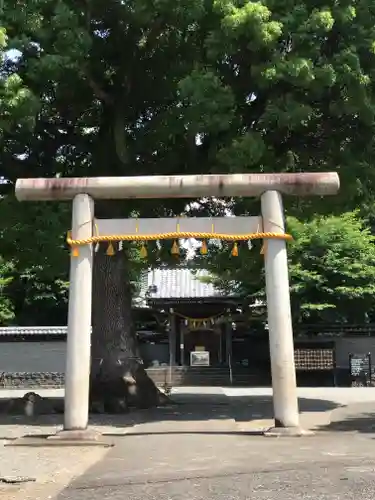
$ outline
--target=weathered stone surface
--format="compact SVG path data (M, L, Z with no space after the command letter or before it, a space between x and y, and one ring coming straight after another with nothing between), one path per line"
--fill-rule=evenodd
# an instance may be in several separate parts
M20 388L60 388L64 386L65 377L64 373L54 372L12 372L10 373L4 372L0 374L0 387L5 389Z

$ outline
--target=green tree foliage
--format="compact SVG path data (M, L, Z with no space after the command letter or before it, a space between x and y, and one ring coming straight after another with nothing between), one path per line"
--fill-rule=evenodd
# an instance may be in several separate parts
M90 0L82 4L68 0L36 0L21 3L9 0L2 4L0 50L3 62L0 77L0 174L13 182L17 177L199 173L252 171L257 172L316 170L338 170L342 180L341 195L326 201L288 201L287 206L293 214L349 210L360 204L371 208L373 197L374 102L373 83L375 68L375 8L369 0L321 3L317 2L220 0L187 2L183 0L133 0L129 2ZM172 215L183 210L184 201L162 201L98 206L99 213L124 216L135 210L141 215ZM234 207L236 213L253 211L253 203L237 201ZM53 249L62 242L48 228L46 236L52 238L50 262L55 262ZM43 215L47 220L35 219L40 227L48 227L49 213L47 209ZM18 58L4 57L5 50L20 50ZM13 257L19 261L20 243ZM61 272L56 262L56 277Z
M14 305L8 295L7 297L6 291L13 279L11 274L12 268L12 264L5 261L0 257L0 326L5 325L12 321L14 317Z
M370 230L357 214L348 212L340 216L322 217L317 217L307 224L291 217L288 221L289 229L296 239L290 246L290 262L292 305L296 317L307 318L312 322L318 319L329 321L364 322L373 316L374 308L375 280L375 239Z
M20 126L4 139L2 156L4 173L12 180L21 172L14 166L16 149L32 153L22 163L25 175L84 174L168 173L222 171L340 170L343 180L346 201L364 193L373 181L368 168L373 145L374 108L372 83L375 65L374 6L367 0L342 4L286 1L249 2L226 0L202 1L134 0L130 2L91 0L82 5L67 1L37 0L25 3L22 10L15 1L4 2L3 19L8 35L8 48L21 50L22 55L17 62L7 64L6 85L11 85L12 96L4 101L15 105L6 128L18 121L20 112L28 116L32 101L38 102L40 112L35 115L35 133L28 136Z
M338 216L318 216L308 222L291 217L287 219L287 229L294 237L294 241L288 244L291 298L294 321L299 322L307 321L311 323L321 321L365 322L372 318L374 313L373 299L375 291L375 240L365 222L355 213L349 212ZM244 243L240 248L238 257L228 257L229 248L205 259L213 275L213 281L220 289L248 297L249 305L257 299L265 301L265 286L263 257L259 253L258 243L250 251Z
M6 268L8 279L3 284L0 296L0 305L4 301L5 305L11 303L13 314L0 319L4 325L15 322L20 325L34 325L66 324L67 285L69 268L68 253L65 243L66 229L70 223L69 205L60 204L22 204L18 202L11 196L5 196L0 201L0 247L1 257L6 264Z
M35 123L35 119L38 108L38 100L30 88L25 85L20 76L11 65L6 53L8 45L8 38L6 28L0 24L0 65L1 69L0 82L0 138L2 139L4 133L10 133L15 132L17 128L26 128L30 133ZM0 14L3 8L0 7Z

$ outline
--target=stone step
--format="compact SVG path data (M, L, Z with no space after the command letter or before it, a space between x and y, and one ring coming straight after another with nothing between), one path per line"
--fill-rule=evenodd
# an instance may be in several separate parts
M232 373L232 381L230 375L229 367L173 367L171 371L168 367L161 367L159 368L151 368L147 370L148 374L158 386L168 385L177 386L228 386L232 385L237 386L268 386L270 383L270 378L251 371L247 368L234 369Z
M230 379L229 367L173 367L172 372L172 386L236 386L246 387L257 386L270 386L270 377L266 377L248 369L239 369L235 368L232 373L232 382ZM25 388L46 387L55 388L64 386L64 374L47 372L39 373L15 372L13 373L0 373L0 387L5 388ZM157 386L161 386L170 385L170 371L168 367L146 369L149 375Z

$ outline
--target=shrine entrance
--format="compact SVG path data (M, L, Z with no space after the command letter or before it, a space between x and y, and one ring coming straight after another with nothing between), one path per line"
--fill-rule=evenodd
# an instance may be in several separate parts
M288 429L289 434L301 435L295 371L292 323L291 318L286 240L293 239L285 233L282 195L294 195L299 196L316 195L320 196L336 194L339 189L339 179L337 173L286 173L282 174L254 174L167 176L80 178L19 179L16 184L16 196L18 200L73 200L72 233L67 240L72 249L71 256L65 394L64 428L60 438L88 439L90 361L91 350L92 276L94 252L94 245L107 242L107 255L113 255L115 243L126 241L135 241L141 244L141 256L147 257L146 241L173 240L172 253L178 253L178 239L194 238L201 239L203 252L207 249L207 240L223 240L232 243L231 256L238 255L238 242L259 239L263 240L263 253L265 257L265 268L274 411L275 431ZM118 219L102 220L94 218L94 199L175 198L203 198L208 196L217 198L259 196L261 203L261 216L245 217L158 219ZM196 354L196 358L202 361L203 355Z
M220 333L212 328L210 329L198 329L188 330L184 335L184 355L183 364L187 366L220 366L223 362L221 350ZM205 355L199 355L199 353L205 353Z

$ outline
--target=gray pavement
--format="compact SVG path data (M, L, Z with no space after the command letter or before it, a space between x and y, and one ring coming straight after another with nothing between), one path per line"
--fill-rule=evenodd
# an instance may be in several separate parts
M120 477L115 484L108 484L95 488L86 483L79 489L70 486L59 498L63 500L86 500L102 499L121 500L128 498L132 500L255 500L305 500L309 499L324 500L347 500L355 498L361 500L373 500L375 491L373 462L367 463L334 459L329 460L308 461L284 465L270 464L264 469L261 464L256 468L249 466L244 471L244 467L233 470L213 470L203 477L200 473L181 474L178 478L166 473L157 479L140 479L138 483L126 484Z
M211 393L182 395L176 398L184 405L160 409L148 413L147 418L130 429L127 435L116 439L116 445L105 457L72 483L58 496L58 500L97 500L101 499L162 500L326 500L346 499L371 500L375 497L375 456L373 420L375 406L373 402L342 404L306 398L305 404L310 414L323 409L331 415L330 420L317 427L321 429L314 436L298 438L266 438L255 434L253 429L243 426L255 411L267 417L271 407L268 394L225 398L218 390L216 397Z
M116 447L109 449L44 449L0 448L0 462L5 470L24 475L33 473L37 480L35 485L19 490L0 486L0 498L5 500L97 500L101 499L160 500L281 500L301 499L333 500L340 499L372 500L375 496L375 391L371 389L339 389L327 388L299 389L301 417L304 426L317 430L315 436L298 438L268 438L258 435L258 431L272 424L272 398L269 389L229 389L211 388L189 389L185 388L174 391L176 405L116 418L100 423L102 429L117 434L113 437ZM46 432L39 419L25 427L25 422L1 422L2 434L20 435L32 426L33 432ZM49 430L60 422L48 421Z
M333 434L303 438L278 439L230 434L181 433L152 435L150 427L146 436L130 434L118 440L116 445L101 462L95 465L85 474L75 481L58 496L58 500L84 500L115 499L149 500L154 499L167 500L235 500L260 500L323 499L327 500L355 498L359 500L372 500L375 495L375 467L373 438L359 436L349 440L342 436Z

